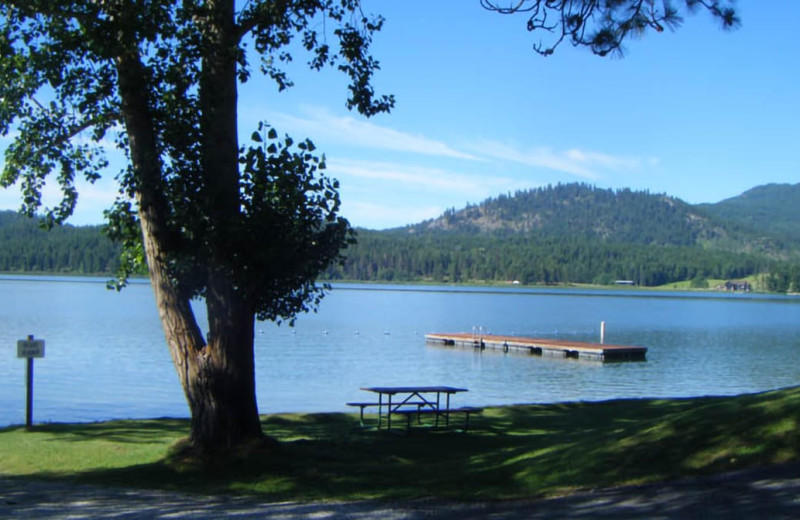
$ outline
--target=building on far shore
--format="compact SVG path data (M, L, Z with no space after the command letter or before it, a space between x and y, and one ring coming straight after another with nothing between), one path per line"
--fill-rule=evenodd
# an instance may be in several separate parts
M734 292L749 292L752 290L752 286L749 281L743 280L739 280L733 281L729 280L724 283L717 286L716 289Z

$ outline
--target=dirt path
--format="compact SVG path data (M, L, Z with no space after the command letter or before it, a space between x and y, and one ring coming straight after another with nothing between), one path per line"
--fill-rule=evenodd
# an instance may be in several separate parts
M471 503L430 500L399 502L287 503L265 503L251 497L206 496L145 490L131 490L50 482L26 482L10 479L0 479L0 518L75 519L109 518L130 519L214 519L225 517L244 519L268 518L281 519L381 519L407 520L433 518L456 519L548 519L559 518L582 519L615 518L679 519L704 518L747 519L754 518L787 519L800 518L800 462L778 466L660 484L595 490L556 499Z

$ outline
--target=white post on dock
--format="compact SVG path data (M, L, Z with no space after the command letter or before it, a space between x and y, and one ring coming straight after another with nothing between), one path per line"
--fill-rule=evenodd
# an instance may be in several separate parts
M605 322L603 321L601 321L600 328L600 344L604 344L605 328Z

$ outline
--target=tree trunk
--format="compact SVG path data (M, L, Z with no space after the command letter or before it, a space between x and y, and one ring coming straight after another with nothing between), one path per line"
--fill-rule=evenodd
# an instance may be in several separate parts
M191 307L189 298L171 283L168 260L172 237L168 227L169 217L154 122L148 99L147 71L141 60L134 35L123 32L120 36L121 50L117 58L117 67L122 111L130 148L130 156L136 179L136 193L146 258L160 318L169 348L191 412L191 443L203 452L238 446L262 437L256 401L253 342L254 338L254 311L227 269L221 269L211 260L206 298L209 322L208 341L204 338ZM229 188L221 195L224 200L210 200L209 205L217 204L218 217L237 205L231 203L231 193L237 193L236 138L228 136L227 148L233 147L234 152L227 151L228 160L213 164L213 171L203 173L213 178L226 177ZM235 221L235 216L228 213L215 223L222 225L214 231L219 236L224 235L225 226ZM207 145L207 151L221 145L220 138L216 136ZM234 117L236 105L235 91L232 103Z
M234 446L262 436L255 391L254 347L254 310L248 301L247 288L237 281L236 249L239 245L231 238L236 235L240 224L239 150L237 129L238 107L236 65L237 48L233 0L209 0L206 5L204 27L205 49L199 81L201 140L201 170L204 204L210 224L206 238L210 244L206 299L209 323L208 344L197 356L196 370L188 383L187 395L192 411L192 441L203 446Z
M159 260L160 247L150 219L143 212L141 219L150 276L160 317L169 349L191 412L191 444L202 452L211 452L243 445L262 437L256 397L254 357L254 313L233 288L229 280L222 278L215 280L205 297L209 324L208 342L204 341L188 299L180 295L168 281L165 262Z
M256 399L254 351L254 313L245 300L226 278L213 275L206 297L209 325L209 343L197 356L196 370L189 382L187 395L192 411L192 441L199 446L227 447L239 445L261 437L262 433Z
M182 296L168 283L166 266L159 258L159 246L149 220L143 214L141 218L151 281L167 343L191 412L190 443L204 453L242 445L262 437L256 397L254 357L254 313L233 288L229 280L220 278L207 290L206 303L209 325L208 342L204 341L188 299Z

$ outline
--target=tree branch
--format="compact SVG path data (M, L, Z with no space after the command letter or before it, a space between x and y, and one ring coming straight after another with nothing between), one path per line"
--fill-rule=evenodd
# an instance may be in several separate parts
M236 41L239 42L257 27L262 26L275 26L277 22L285 18L288 8L288 2L284 0L264 2L258 4L255 8L248 10L249 1L243 11L237 26L236 35Z
M526 29L531 32L541 30L554 34L554 40L549 45L541 42L534 45L534 51L545 56L552 54L567 37L574 46L589 47L594 54L604 56L611 52L620 52L622 43L631 33L641 33L649 28L661 33L667 27L675 27L682 21L676 9L666 0L659 5L651 0L621 0L613 3L597 0L515 0L515 4L505 5L499 0L479 0L484 9L503 14L529 13ZM739 25L740 21L733 7L723 5L723 0L683 0L687 9L691 10L697 6L701 6L717 19L721 20L724 28L732 28ZM551 25L548 21L550 15L556 15L559 20ZM734 0L725 0L730 4Z

